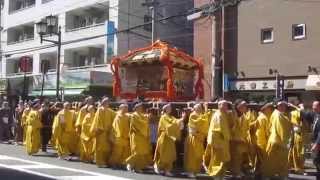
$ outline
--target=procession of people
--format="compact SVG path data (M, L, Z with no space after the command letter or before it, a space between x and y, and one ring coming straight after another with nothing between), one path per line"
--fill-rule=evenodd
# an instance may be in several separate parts
M82 102L59 102L53 103L37 99L27 103L19 102L14 114L14 120L16 124L14 139L17 143L25 145L27 155L34 155L41 150L46 153L49 145L57 152L58 159L71 160L77 156L82 163L94 163L100 168L117 168L139 173L152 169L155 173L171 177L182 174L194 179L199 173L204 173L217 179L223 179L227 174L236 179L248 177L253 177L257 179L267 179L276 177L282 179L287 179L289 172L305 175L304 158L307 145L311 145L311 150L315 154L314 163L319 171L320 169L320 101L315 101L310 111L306 110L301 103L292 104L282 100L265 103L253 108L244 100L238 100L233 103L222 99L216 101L217 107L213 108L206 102L195 102L192 108L176 109L172 103L166 103L161 107L146 108L142 102L135 102L132 108L124 101L116 108L110 106L111 101L106 97L96 102L92 97L88 97ZM6 113L1 113L2 120L0 125L2 142L10 134L7 128L12 120ZM5 103L0 111L6 112L7 104Z

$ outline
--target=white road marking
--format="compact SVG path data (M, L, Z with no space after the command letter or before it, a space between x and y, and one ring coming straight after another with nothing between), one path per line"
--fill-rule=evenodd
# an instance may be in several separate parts
M88 178L88 176L59 176L59 177L48 175L44 173L40 173L33 170L28 170L30 169L34 169L31 167L39 166L48 167L48 169L59 169L84 174L91 175L89 179L94 180L97 178L97 180L101 179L120 180L131 180L127 178L126 178L108 175L84 170L70 168L59 166L49 164L45 163L28 160L8 156L0 155L0 159L5 160L12 160L19 161L27 163L31 163L31 165L25 165L21 166L13 165L9 165L0 163L0 167L2 167L20 171L23 172L36 175L54 179L71 180L75 180ZM32 168L28 168L28 166L30 167Z
M59 180L89 180L87 179L94 180L119 180L118 177L101 176L62 176L64 177L59 177Z
M39 165L10 165L11 168L15 168L28 169L50 169L55 168L50 165L47 165L49 166Z

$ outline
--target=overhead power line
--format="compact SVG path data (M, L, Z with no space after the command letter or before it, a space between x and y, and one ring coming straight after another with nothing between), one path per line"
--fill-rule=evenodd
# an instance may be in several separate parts
M95 39L108 36L114 35L116 34L123 33L136 29L152 24L152 21L150 21L148 22L128 28L116 31L111 33L107 33L99 35L83 38L81 38L74 40L63 42L62 41L62 45L66 45L74 43ZM39 50L46 49L50 48L55 46L56 45L51 45L49 46L45 46L27 49L26 47L26 50L18 50L14 52L13 51L7 52L2 52L2 56L9 56L17 54L22 54ZM162 18L155 20L158 22L160 22L175 18L180 17L185 17L190 13L186 12L188 13L184 13L170 16Z

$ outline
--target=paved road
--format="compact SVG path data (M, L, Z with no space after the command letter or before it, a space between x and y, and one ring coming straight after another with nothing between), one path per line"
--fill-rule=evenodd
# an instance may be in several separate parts
M10 179L17 180L21 179L26 180L48 180L52 179L73 180L75 179L80 180L84 179L97 180L101 179L116 180L126 180L130 179L147 180L151 179L154 180L179 179L183 180L188 178L182 176L173 178L155 175L151 171L146 174L138 174L120 170L116 170L105 168L98 168L92 164L87 164L76 161L66 161L57 159L54 152L44 153L40 153L34 156L28 156L22 146L17 146L4 144L0 144L0 179ZM314 180L316 179L313 175L308 176L304 176L290 175L291 179L298 180L307 179ZM210 179L206 176L202 175L196 179ZM308 172L314 172L314 169L309 169Z

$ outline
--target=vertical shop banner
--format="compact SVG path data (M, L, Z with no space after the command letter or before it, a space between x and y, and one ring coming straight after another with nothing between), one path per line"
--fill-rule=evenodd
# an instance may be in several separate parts
M225 73L224 75L223 82L223 88L224 92L229 92L230 90L230 86L231 86L230 82L230 78L229 74Z
M115 22L111 21L107 21L105 22L106 30L106 35L107 33L106 39L107 43L106 48L106 57L108 62L110 62L111 58L116 54L115 51L115 38L116 34Z

